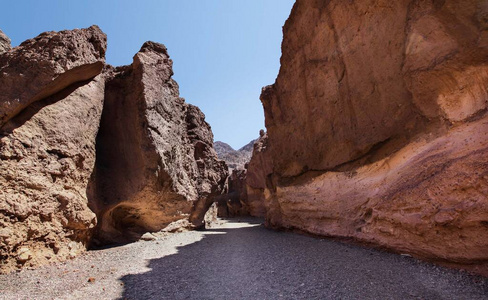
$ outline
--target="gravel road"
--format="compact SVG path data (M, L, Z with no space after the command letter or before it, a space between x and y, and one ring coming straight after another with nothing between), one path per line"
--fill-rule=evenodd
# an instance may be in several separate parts
M424 263L411 258L352 245L290 233L272 231L263 227L259 220L220 221L214 228L200 232L189 232L160 236L155 241L139 242L119 247L94 251L68 262L0 276L0 299L488 299L488 279Z

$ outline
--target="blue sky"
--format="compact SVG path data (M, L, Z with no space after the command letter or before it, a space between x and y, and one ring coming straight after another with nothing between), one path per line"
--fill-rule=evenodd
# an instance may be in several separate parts
M295 0L142 0L138 1L120 0L91 0L79 1L57 0L16 0L3 3L2 8L4 12L0 21L0 27L11 39L14 46L45 31L82 28L97 24L108 36L107 62L115 66L130 64L133 56L147 39L165 44L174 62L174 77L180 86L180 93L187 101L201 108L212 128L216 140L222 140L235 148L239 148L258 136L259 129L264 128L264 116L259 97L262 87L273 83L279 71L279 59L281 55L282 27L290 12Z

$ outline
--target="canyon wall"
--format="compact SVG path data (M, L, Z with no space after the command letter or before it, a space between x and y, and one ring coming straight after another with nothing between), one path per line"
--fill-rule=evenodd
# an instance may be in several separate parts
M103 106L104 78L100 73L104 64L104 55L106 47L106 36L95 26L88 29L45 33L0 55L0 214L0 270L9 270L18 266L32 266L73 257L85 249L96 225L96 216L87 206L86 188L95 163L95 139Z
M97 233L97 240L103 243L110 242L121 242L135 240L147 231L157 231L174 221L188 217L191 212L195 227L203 226L203 216L199 209L206 211L210 205L206 199L214 195L220 194L227 175L226 166L218 160L215 152L212 147L213 137L209 126L204 120L204 116L196 107L186 104L183 98L179 97L178 85L172 78L172 63L165 47L160 44L147 42L134 57L133 65L114 69L106 82L105 101L100 130L97 139L97 162L92 184L88 187L92 190L90 207L97 213L100 224ZM202 206L193 213L192 206Z
M425 258L456 263L481 265L488 262L488 118L486 114L488 103L488 8L486 1L468 0L425 1L409 0L394 1L370 0L341 1L298 0L285 26L280 72L274 85L264 88L261 97L264 109L268 136L267 156L273 159L271 168L266 173L265 198L267 225L276 228L296 229L320 235L352 238Z
M9 39L0 34L0 76L0 273L23 267L31 267L74 257L92 244L118 243L136 240L145 232L159 230L179 219L182 227L196 228L204 226L204 214L214 201L213 197L221 193L227 174L226 164L219 161L213 148L213 136L202 112L179 97L178 86L172 78L172 64L165 46L148 41L135 56L133 65L115 68L105 64L106 36L98 27L45 33L10 50Z

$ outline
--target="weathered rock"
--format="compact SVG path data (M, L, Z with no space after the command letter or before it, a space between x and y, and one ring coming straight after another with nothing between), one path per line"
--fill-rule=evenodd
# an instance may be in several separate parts
M27 41L0 56L0 85L2 89L0 96L0 129L9 120L17 115L33 103L47 98L63 90L76 83L92 79L101 72L104 65L104 58L106 47L106 36L96 25L89 28L57 32L46 32L33 39Z
M0 236L0 255L2 259L1 271L8 271L15 266L15 252L19 245L29 246L32 254L29 264L34 266L46 263L50 258L55 256L57 260L63 260L84 250L96 222L95 215L87 206L86 188L95 162L95 140L103 103L103 80L98 76L91 82L76 89L67 96L62 93L40 102L46 105L22 125L16 128L10 133L4 133L0 138L0 226L10 234Z
M234 169L244 169L246 164L250 161L252 154L254 144L257 140L253 140L249 142L249 143L237 150L235 150L229 145L225 143L217 140L214 144L215 151L216 151L219 158L220 159L226 162L229 169L230 174Z
M268 147L268 135L262 131L259 138L254 145L252 159L248 166L245 183L246 193L246 202L248 209L250 215L257 217L264 217L266 213L265 202L265 197L264 193L268 176L273 172L273 162L272 158L269 154Z
M86 188L95 163L95 139L103 105L104 81L90 66L95 63L103 64L103 59L105 35L95 27L86 29L56 33L45 33L0 56L0 112L3 126L0 131L0 229L0 272L9 271L16 267L17 263L34 266L71 257L84 250L96 223L95 215L87 206ZM62 75L58 74L77 67L83 70L86 66L92 71L80 76L70 75L54 85Z
M295 228L316 234L354 238L426 258L469 264L488 262L488 187L487 174L488 152L487 146L488 66L488 6L482 1L472 0L420 1L404 0L400 1L366 0L344 1L298 0L285 26L280 73L274 85L264 89L262 95L269 138L267 151L273 159L273 166L265 189L268 226Z
M11 42L7 35L2 31L0 29L0 55L6 52L11 49Z
M225 192L223 195L218 198L218 217L225 217L249 216L249 208L247 204L247 200L246 187L245 185L247 169L234 169L229 177L228 176Z
M205 122L203 113L197 108L186 103L179 95L177 83L172 78L172 63L166 49L163 45L147 41L135 56L132 65L115 69L111 78L106 82L105 101L100 130L97 139L97 156L96 169L90 185L90 206L97 214L100 223L96 237L101 243L120 242L135 240L148 231L158 231L172 222L189 217L192 225L196 227L203 226L205 213L213 201L212 197L219 194L223 187L227 173L225 163L219 161L212 147L213 137L209 125Z

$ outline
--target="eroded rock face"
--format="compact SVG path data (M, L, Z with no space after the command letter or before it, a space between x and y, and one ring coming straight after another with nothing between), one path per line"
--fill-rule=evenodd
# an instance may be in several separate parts
M230 175L227 180L226 187L223 195L218 198L218 216L227 218L227 217L250 216L249 209L247 204L247 200L246 185L245 186L246 179L247 169L234 169Z
M471 0L455 1L386 1L376 0L340 1L298 0L284 28L282 66L275 84L264 89L261 97L264 107L269 139L267 151L273 159L273 166L265 189L268 226L295 228L316 234L354 238L423 257L466 264L488 262L488 202L486 166L488 159L486 125L486 109L488 105L488 41L487 22L488 8L484 1Z
M264 192L266 188L266 184L268 177L273 171L273 162L272 158L269 154L268 147L268 135L263 131L260 132L260 137L254 145L252 159L248 166L246 180L246 201L250 215L258 217L264 217L266 213Z
M4 126L6 122L14 117L31 104L53 95L76 83L91 79L100 73L104 65L104 59L106 48L106 36L96 25L89 28L57 32L46 32L33 39L27 41L0 56L0 85L2 89L0 96L0 127Z
M185 103L184 99L179 97L178 85L172 78L172 63L166 49L163 45L147 41L135 56L132 65L115 69L106 86L104 110L97 142L97 156L96 171L90 185L91 196L90 206L97 214L100 224L97 234L100 243L122 242L136 240L145 232L160 230L172 222L189 217L194 227L202 226L205 213L213 201L212 197L221 193L227 174L225 163L219 161L213 148L213 137L209 125L205 122L203 113L196 107Z
M93 64L103 64L105 48L105 35L95 27L86 29L56 33L52 32L43 34L0 56L0 114L1 118L0 141L0 256L1 260L0 271L8 271L21 266L34 266L73 257L85 249L96 223L95 214L87 207L86 187L95 162L95 139L103 106L104 80L100 73L101 68L93 69ZM91 71L78 76L69 74L74 68Z
M213 136L202 112L179 97L177 84L172 79L172 63L163 44L147 42L136 55L132 65L118 68L103 65L107 37L95 26L86 29L46 33L0 55L0 272L6 272L25 266L35 266L74 257L92 244L94 234L101 243L133 241L147 231L156 231L171 223L172 231L182 226L199 227L216 215L216 209L210 209L216 195L220 194L227 176L227 166L219 161L213 148Z
M2 54L11 49L11 42L7 35L5 35L5 33L0 30L0 54Z

